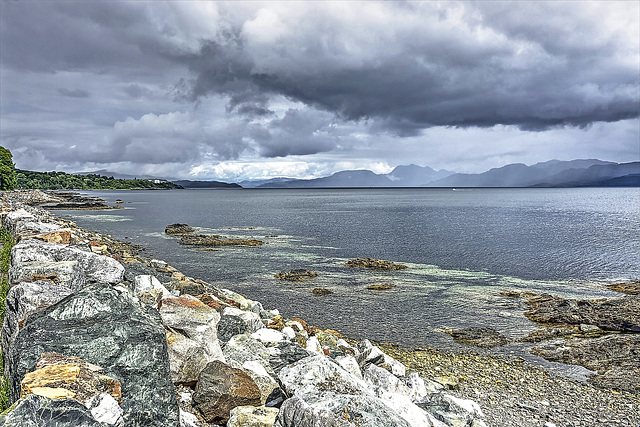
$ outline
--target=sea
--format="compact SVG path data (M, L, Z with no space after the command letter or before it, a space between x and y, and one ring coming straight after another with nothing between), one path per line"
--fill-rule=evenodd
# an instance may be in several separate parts
M522 299L500 294L510 290L548 293L568 298L598 298L622 296L606 288L606 284L640 280L640 188L483 188L471 189L395 188L387 189L260 189L129 191L92 191L85 194L102 198L110 204L121 198L123 209L102 211L55 211L60 216L74 221L78 226L143 246L145 257L163 259L187 275L262 302L265 309L278 309L286 318L299 317L316 326L337 330L349 337L395 343L408 348L485 351L456 343L444 331L448 328L475 326L493 328L510 338L511 343L490 351L501 355L520 356L577 378L589 372L541 360L528 353L530 345L517 341L538 327L524 316L527 307ZM262 247L222 247L212 251L180 245L176 237L164 234L166 225L182 222L197 228L197 233L263 240ZM373 257L407 265L405 270L385 271L346 267L345 262L356 257ZM317 271L319 277L299 282L280 281L273 274L292 269L307 269ZM393 284L389 290L368 290L370 284ZM313 288L325 288L334 292L327 295L313 295Z

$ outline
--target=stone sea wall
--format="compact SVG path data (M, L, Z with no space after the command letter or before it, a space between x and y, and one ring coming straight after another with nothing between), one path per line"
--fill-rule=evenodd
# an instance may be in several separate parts
M160 260L149 260L134 254L131 248L108 237L78 228L34 205L60 201L40 191L3 193L0 201L2 226L15 238L8 277L10 283L2 332L3 371L10 385L10 408L0 416L0 426L204 426L208 425L296 427L327 426L484 426L482 409L471 400L457 398L445 391L443 385L406 371L406 367L367 340L356 343L345 341L338 332L311 327L302 319L284 319L276 309L265 309L260 302L187 276Z

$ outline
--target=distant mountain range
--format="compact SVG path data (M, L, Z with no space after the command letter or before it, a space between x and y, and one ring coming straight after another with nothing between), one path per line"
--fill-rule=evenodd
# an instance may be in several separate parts
M368 170L353 170L337 172L327 177L306 180L282 179L260 182L252 182L252 187L261 188L286 188L387 187L571 187L594 186L640 186L640 162L625 163L621 164L593 159L580 159L582 160L563 161L553 160L528 166L524 164L511 164L477 174L463 174L444 170L436 171L432 168L413 165L396 167L390 174L377 174Z
M640 162L620 163L589 159L566 161L553 160L534 164L530 166L520 163L511 164L481 173L473 174L458 173L446 170L435 170L427 166L407 165L398 166L389 174L377 174L369 170L349 170L337 172L329 176L313 179L299 179L282 177L265 180L246 180L236 184L210 180L198 181L167 179L185 188L357 188L380 187L640 187ZM101 170L87 173L103 175L123 179L162 179L157 177L124 175Z

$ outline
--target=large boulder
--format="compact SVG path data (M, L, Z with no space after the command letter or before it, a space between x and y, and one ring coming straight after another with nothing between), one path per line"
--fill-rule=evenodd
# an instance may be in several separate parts
M243 334L248 331L247 323L238 316L232 315L223 315L218 323L218 339L225 343L229 341L232 337L239 334Z
M220 361L213 361L208 364L200 374L193 397L194 406L198 409L205 420L210 423L219 424L225 424L229 419L231 410L238 406L260 406L260 391L252 378L240 369L231 367Z
M253 333L260 329L265 327L260 317L257 313L250 311L242 310L237 308L231 307L226 307L222 314L225 315L237 316L244 321L247 327L247 331L250 333Z
M306 404L287 404L288 400L283 403L275 425L292 426L291 419L311 419L320 415L326 419L326 425L343 425L342 420L353 421L357 420L361 425L385 427L411 426L409 423L381 400L377 398L364 381L352 375L328 358L320 355L316 355L302 359L290 366L282 368L278 377L287 394L291 396L295 395ZM315 426L315 423L301 425Z
M9 283L17 283L23 281L33 281L35 279L47 277L75 291L83 288L86 284L86 280L84 271L78 261L43 262L37 261L33 262L17 263L12 266L9 271Z
M178 408L173 384L170 379L170 373L165 332L158 312L143 305L123 288L95 284L87 287L67 297L58 303L30 316L16 339L9 358L10 401L15 402L19 396L21 382L27 372L33 371L42 352L54 352L79 357L92 364L102 367L107 375L122 383L122 407L125 424L131 426L175 426L178 422Z
M105 427L110 425L99 421L92 415L91 410L75 399L52 399L34 394L30 394L26 398L22 399L14 406L0 416L0 426L5 427L36 427L45 426L68 427Z
M29 239L16 244L12 249L11 253L12 267L27 263L37 262L46 263L65 261L78 261L88 281L114 284L118 284L123 280L124 272L124 267L116 260L107 256L100 255L72 246L61 245L54 243L41 242L37 240Z
M196 298L189 295L183 295L179 297L166 297L162 299L159 309L163 324L167 331L167 339L170 360L172 380L176 383L195 384L201 370L210 362L216 360L225 361L217 336L217 326L220 316L216 310L206 305Z
M10 377L12 362L12 348L19 331L23 327L27 317L39 311L60 301L72 293L72 290L62 285L54 283L48 280L42 280L34 282L22 282L10 288L5 301L5 311L2 329L2 350L4 358L6 376Z

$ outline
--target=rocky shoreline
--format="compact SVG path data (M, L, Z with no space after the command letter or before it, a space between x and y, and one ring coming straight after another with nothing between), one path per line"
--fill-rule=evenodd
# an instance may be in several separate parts
M265 310L259 302L184 275L161 260L149 260L137 255L135 247L74 226L33 205L58 202L37 191L4 194L2 198L2 223L19 240L13 252L2 346L5 357L5 376L10 380L13 409L0 416L0 425L40 425L32 420L50 416L72 416L68 425L295 426L408 426L588 426L596 424L637 427L640 423L640 399L636 390L609 391L552 375L521 360L466 353L446 353L431 349L408 350L385 344L344 340L338 332L311 327L301 319L283 319L276 310ZM95 367L98 384L113 384L78 392L77 381L47 383L52 370L58 373L84 369L82 362ZM359 259L353 266L390 269L403 267ZM31 394L22 395L22 383L28 372L42 381L30 385ZM60 354L52 359L67 362L51 365L41 352ZM171 230L179 237L194 231L178 227ZM121 397L112 391L118 381ZM82 360L68 362L71 356Z
M299 427L314 426L484 426L482 410L475 402L448 394L442 385L406 371L406 367L367 340L351 345L335 331L312 328L300 319L283 319L277 310L265 310L260 302L187 276L160 260L148 260L132 253L108 237L82 230L25 200L52 203L43 192L2 194L2 224L14 237L2 335L4 374L10 384L10 408L0 416L0 426L38 426L57 419L58 425L81 426L199 426L206 425Z

